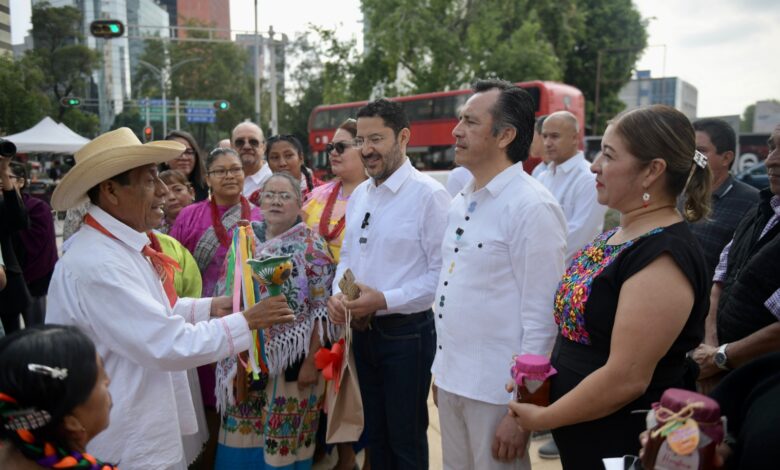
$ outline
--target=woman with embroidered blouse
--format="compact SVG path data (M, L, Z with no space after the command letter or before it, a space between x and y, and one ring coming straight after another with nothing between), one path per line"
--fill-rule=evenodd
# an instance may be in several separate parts
M686 354L701 342L709 300L709 282L704 254L685 223L707 216L711 175L705 157L696 151L694 130L688 119L676 109L659 105L623 113L609 123L602 140L602 154L593 163L599 202L621 212L620 226L603 234L577 253L564 275L554 298L554 316L560 332L551 356L558 373L551 381L551 405L546 407L517 403L509 403L519 426L526 430L552 429L564 468L589 469L604 468L601 459L639 453L638 435L645 427L644 414L631 413L635 410L647 410L667 387L689 387L694 383L688 380ZM682 216L676 208L676 199L685 192L685 212Z
M108 387L110 382L94 344L82 331L73 326L39 325L20 330L0 340L0 468L7 470L20 470L50 468L62 469L117 470L113 465L102 462L87 452L88 442L109 425L109 414L112 404Z
M324 385L314 364L314 356L330 330L326 307L335 270L335 265L324 240L304 224L300 217L302 198L298 180L285 173L276 173L267 180L260 193L261 205L265 218L261 223L253 222L252 227L257 240L255 257L259 259L271 256L291 255L293 265L292 273L281 288L296 317L292 324L274 326L265 330L265 351L269 373L261 375L259 380L248 379L245 367L248 358L244 355L220 361L217 367L217 401L222 420L215 469L262 468L307 469L311 467L319 415L323 405ZM259 293L261 299L270 295L262 285Z

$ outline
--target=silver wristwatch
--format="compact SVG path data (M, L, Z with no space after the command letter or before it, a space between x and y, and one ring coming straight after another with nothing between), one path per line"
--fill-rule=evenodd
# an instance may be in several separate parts
M715 354L713 359L715 364L719 369L727 371L730 370L728 363L728 357L726 351L728 344L727 343L720 346L717 350Z

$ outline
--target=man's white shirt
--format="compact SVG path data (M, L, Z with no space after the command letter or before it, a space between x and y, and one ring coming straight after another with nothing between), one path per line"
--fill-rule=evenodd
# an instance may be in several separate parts
M438 345L432 369L437 386L451 393L492 404L506 404L510 397L505 388L513 355L527 353L547 355L551 350L556 330L552 312L554 294L562 275L566 242L566 221L559 205L547 189L523 171L522 164L518 163L503 171L482 188L474 192L473 180L452 200L442 246L442 264L434 305Z
M561 165L550 162L547 169L538 176L538 180L552 193L560 204L566 218L568 230L566 258L566 266L572 260L577 251L583 248L602 232L604 217L608 207L598 204L595 176L590 170L590 165L585 158L583 152L579 152Z
M243 193L244 197L249 197L256 191L262 188L264 184L272 174L270 167L266 161L264 163L260 170L252 175L246 175L244 180Z
M182 435L196 433L197 425L186 370L247 350L251 344L251 334L244 316L238 313L209 321L211 299L182 298L171 308L155 269L141 251L149 242L147 236L127 226L98 207L92 206L88 212L117 239L112 238L87 225L83 225L68 251L56 265L48 295L47 323L76 325L95 342L111 381L109 389L113 399L109 427L91 441L87 450L106 461L120 462L122 469L158 469L174 467L183 461Z
M364 181L353 192L347 205L345 235L333 287L334 294L340 292L338 283L347 267L351 269L358 281L384 293L388 309L379 311L378 315L389 313L414 313L426 310L431 307L441 264L441 244L450 197L445 188L432 178L414 169L407 157L404 163L390 177L377 187L373 178Z

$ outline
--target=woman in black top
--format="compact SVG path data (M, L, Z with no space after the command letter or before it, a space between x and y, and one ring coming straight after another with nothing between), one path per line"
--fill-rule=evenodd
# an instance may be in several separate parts
M6 287L0 291L0 316L6 335L20 329L19 315L25 311L29 302L29 294L22 273L22 269L17 259L12 242L12 233L29 228L28 215L21 197L13 182L15 178L10 169L10 158L0 156L0 189L2 189L2 198L0 198L0 247L5 266L7 281Z
M564 468L603 469L602 458L636 454L639 448L638 434L645 428L643 415L630 413L634 410L647 410L668 386L685 386L687 352L700 343L709 301L709 283L704 255L683 220L697 220L708 213L710 174L705 157L695 151L695 132L685 115L664 105L624 112L611 122L602 140L602 153L590 167L595 174L599 202L621 212L621 226L601 235L575 255L555 294L554 316L560 332L551 359L558 372L551 381L551 405L546 408L516 403L509 404L523 430L552 429ZM676 211L676 198L686 192L685 216Z

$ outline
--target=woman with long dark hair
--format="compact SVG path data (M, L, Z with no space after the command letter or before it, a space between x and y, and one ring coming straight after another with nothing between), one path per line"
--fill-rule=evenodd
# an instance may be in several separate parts
M195 193L195 201L202 201L208 197L208 188L206 184L206 170L203 161L202 152L195 139L190 133L182 130L172 130L165 138L165 140L172 140L181 143L185 146L185 150L177 157L166 163L162 164L163 170L168 169L180 171L185 174Z
M92 341L75 326L41 325L25 329L0 339L0 440L7 444L0 447L0 468L11 470L43 468L109 470L116 469L113 465L101 462L87 452L88 442L108 426L112 401L108 388L110 381Z

